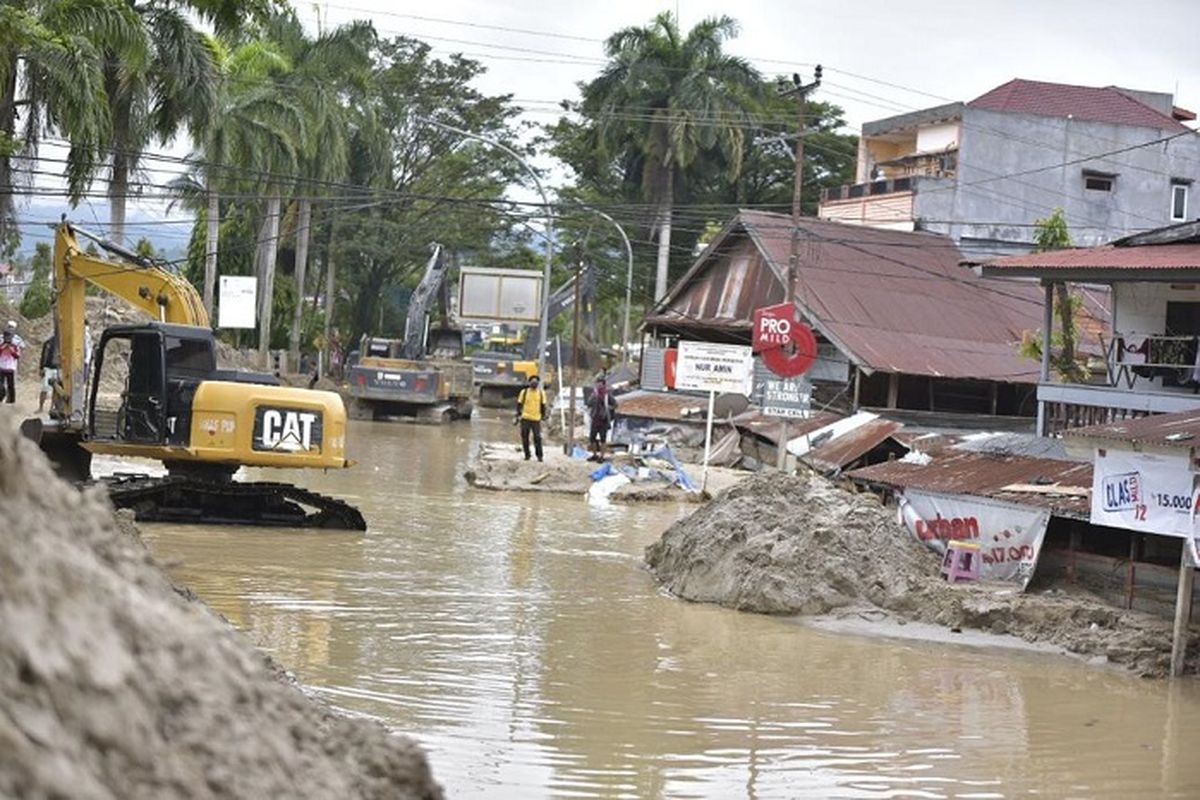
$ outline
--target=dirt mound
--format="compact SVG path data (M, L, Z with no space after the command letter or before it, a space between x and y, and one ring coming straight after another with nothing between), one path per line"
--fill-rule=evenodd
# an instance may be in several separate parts
M760 473L718 496L714 501L671 527L659 541L646 549L646 561L670 591L691 600L714 602L743 610L771 613L821 614L845 606L865 602L888 608L913 591L915 579L936 575L937 558L914 541L896 535L895 513L886 511L872 495L850 495L823 479Z
M281 671L205 607L176 589L153 562L129 523L118 523L101 493L78 493L54 477L41 453L14 433L11 416L0 414L0 497L5 521L0 549L0 797L144 798L277 797L316 798L440 798L421 750L374 723L336 716L280 678Z
M852 494L819 477L789 477L764 472L727 491L666 531L660 540L646 549L646 563L669 591L685 599L763 613L816 615L853 614L864 609L883 610L889 620L934 623L956 631L966 628L1013 636L1121 666L1143 676L1163 676L1168 671L1171 642L1171 624L1153 615L1113 607L1082 590L1052 588L1022 593L1011 585L978 583L948 584L938 577L937 557L914 540L872 494ZM1200 642L1188 649L1188 671L1200 669Z

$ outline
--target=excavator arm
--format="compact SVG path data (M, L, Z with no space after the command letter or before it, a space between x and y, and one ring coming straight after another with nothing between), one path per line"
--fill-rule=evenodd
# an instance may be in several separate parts
M414 291L410 300L406 317L405 336L401 353L402 357L408 359L418 359L425 355L425 333L427 317L435 302L442 297L442 289L445 285L450 263L444 257L441 244L433 243L433 252L420 282Z
M62 398L57 415L72 427L83 425L85 373L85 304L86 286L90 283L146 312L158 321L209 328L209 317L195 288L181 275L163 264L141 256L95 235L73 227L65 221L56 226L54 257L56 302L54 308L61 363ZM86 237L116 259L91 254L79 246L77 235Z

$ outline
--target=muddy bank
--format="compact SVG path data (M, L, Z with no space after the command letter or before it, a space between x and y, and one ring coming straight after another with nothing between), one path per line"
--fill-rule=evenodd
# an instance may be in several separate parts
M545 446L545 462L525 461L519 445L491 443L482 445L463 475L469 484L476 488L495 491L549 493L585 496L594 485L593 474L601 465L584 459L566 457L559 446ZM622 454L609 456L614 467L649 463L645 480L634 480L615 489L607 496L611 501L626 503L651 502L701 502L708 497L698 492L690 492L679 486L654 476L653 472L667 473L673 468L664 461L632 459ZM750 473L733 469L710 468L708 484L709 496L744 480ZM698 465L684 464L684 470L697 487L700 483L703 469Z
M1011 635L1032 643L1059 648L1098 662L1112 663L1144 676L1163 676L1168 671L1171 643L1171 624L1145 613L1114 608L1080 589L1041 588L1022 593L1007 584L948 584L938 577L938 558L911 538L896 520L894 510L884 508L872 494L852 494L817 476L787 477L765 472L735 486L672 527L646 551L646 561L658 580L671 592L687 600L715 603L741 610L775 614L824 615L854 614L875 609L886 611L886 621L933 623L950 631L968 629ZM1188 672L1200 670L1200 647L1189 648Z
M0 538L0 797L70 798L441 798L423 754L413 742L390 734L376 723L339 717L286 681L281 671L221 619L172 584L148 554L130 523L117 520L99 492L79 493L54 478L42 454L14 433L12 415L0 415L0 502L5 522Z

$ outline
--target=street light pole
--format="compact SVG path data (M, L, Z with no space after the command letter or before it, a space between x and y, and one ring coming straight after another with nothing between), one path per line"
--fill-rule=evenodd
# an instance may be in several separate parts
M549 307L551 291L552 269L555 242L553 210L544 187L534 168L511 148L491 138L431 119L421 117L421 121L468 138L476 140L492 146L508 155L521 164L533 180L541 196L546 212L546 250L538 347L538 374L544 378L544 364L549 322Z
M622 226L606 213L589 206L581 206L586 210L596 214L611 223L617 230L623 241L627 257L627 272L622 349L622 364L628 364L628 347L630 332L630 311L633 275L633 255L630 242Z

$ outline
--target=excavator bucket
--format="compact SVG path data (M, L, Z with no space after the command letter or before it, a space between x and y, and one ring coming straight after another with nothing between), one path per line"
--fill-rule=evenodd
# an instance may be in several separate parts
M62 428L55 422L33 417L23 421L20 427L21 433L40 447L52 463L56 474L68 481L79 482L90 480L92 454L82 446L79 434Z

